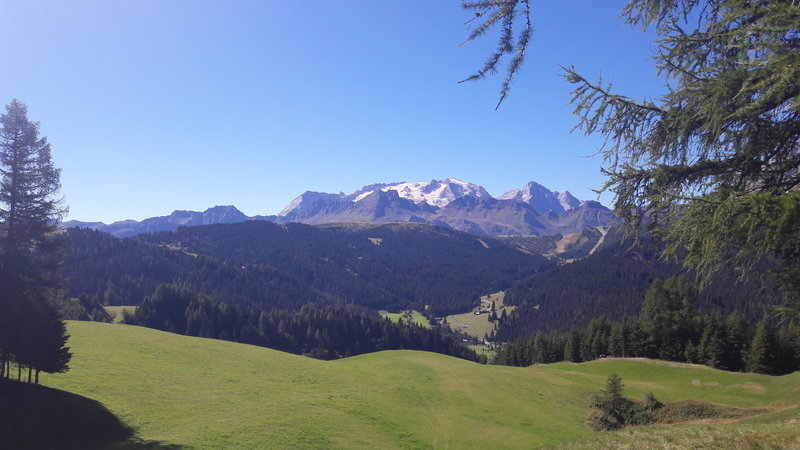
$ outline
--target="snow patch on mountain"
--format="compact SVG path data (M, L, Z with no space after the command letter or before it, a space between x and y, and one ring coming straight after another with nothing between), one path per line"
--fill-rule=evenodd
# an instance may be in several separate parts
M452 178L447 178L443 180L432 180L428 182L403 182L379 187L382 192L396 191L400 197L410 200L418 204L424 203L437 207L442 207L461 197L491 198L490 194L481 186ZM357 202L361 201L375 190L365 190L357 192L352 201Z

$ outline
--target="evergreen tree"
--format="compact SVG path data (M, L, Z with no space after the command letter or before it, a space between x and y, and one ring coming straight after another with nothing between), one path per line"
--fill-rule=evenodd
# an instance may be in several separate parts
M775 337L772 327L767 318L763 318L757 325L754 337L747 355L746 368L748 372L764 373L767 374L773 373L773 369L775 350Z
M725 354L725 344L724 340L725 332L719 313L711 316L709 320L706 321L706 325L700 343L700 348L698 355L700 362L715 368L729 369L723 365Z
M693 304L695 300L695 295L691 287L683 277L673 277L664 282L656 279L646 293L640 316L642 326L649 336L649 340L659 358L669 360L682 360L685 343L690 336L692 331Z
M750 326L741 313L735 312L728 317L725 324L727 335L725 341L725 348L723 360L723 365L727 370L736 371L743 371L745 367L744 359L750 335Z
M564 360L572 362L581 362L581 333L577 330L573 328L567 335L565 339L564 350L563 349Z
M574 85L573 100L579 120L578 127L587 133L600 133L606 142L601 151L608 180L603 188L615 192L614 210L635 231L644 221L668 243L665 254L680 256L685 266L696 271L702 281L708 282L714 273L733 265L745 275L754 273L766 254L775 258L783 265L781 280L791 306L783 312L800 316L800 131L800 59L796 58L800 50L800 10L795 2L767 0L742 1L733 0L681 1L631 0L621 14L629 24L655 29L657 43L656 66L670 88L659 99L639 101L617 94L608 84L591 82L571 68L566 70L566 79Z
M65 211L55 197L60 187L60 171L53 166L50 146L46 138L39 136L39 124L28 120L26 106L15 100L6 106L6 113L0 116L0 286L0 312L0 365L5 366L5 375L9 376L9 362L16 361L20 374L24 365L29 370L54 372L65 371L70 354L64 346L66 340L63 324L58 318L50 301L58 281L57 267L61 257L62 242L58 237L56 225Z
M612 325L609 340L608 350L610 355L617 357L626 357L626 343L624 330L624 326L622 322L617 322Z
M777 339L778 343L777 348L777 352L775 360L775 370L777 374L782 374L791 373L800 369L800 327L794 327L790 328L782 328L778 334Z

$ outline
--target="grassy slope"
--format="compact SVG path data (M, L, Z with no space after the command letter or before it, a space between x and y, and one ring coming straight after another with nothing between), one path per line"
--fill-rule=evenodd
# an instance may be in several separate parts
M408 310L397 313L391 313L382 309L379 313L384 317L388 318L394 322L397 322L402 319L408 321L409 317L410 317L411 322L429 329L431 326L428 320L419 311L415 310Z
M607 360L578 365L564 363L528 368L485 366L436 354L408 351L390 351L327 362L234 343L180 336L132 326L79 322L70 322L69 330L75 355L70 373L43 377L43 384L98 400L138 432L142 439L199 447L413 447L496 448L577 443L609 446L618 445L623 434L591 433L584 424L587 411L582 401L589 392L600 389L611 370L621 374L630 395L639 397L649 390L663 400L694 398L743 407L800 402L800 373L779 377L727 373L701 367L645 361ZM751 434L778 427L800 413L795 406L776 421L753 425ZM683 436L688 425L658 428L670 436ZM780 442L800 442L800 426L795 430Z
M120 323L123 319L123 311L128 311L133 314L139 306L102 306L106 312L111 318L113 323Z
M515 306L504 305L505 292L498 292L486 296L480 297L480 305L466 313L451 315L447 316L448 323L451 329L457 331L482 339L494 329L495 323L488 321L488 318L492 301L495 301L496 313L499 317L505 308L507 314L511 314L515 308ZM481 309L484 314L475 315L474 311Z

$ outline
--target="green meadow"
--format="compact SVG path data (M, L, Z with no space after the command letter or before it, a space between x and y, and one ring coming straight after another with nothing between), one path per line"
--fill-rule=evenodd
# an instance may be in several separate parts
M103 306L105 311L111 319L112 323L120 323L124 318L123 314L126 310L129 313L133 313L137 310L137 306Z
M527 448L543 446L626 448L696 447L725 448L731 443L765 443L766 447L800 447L800 373L780 377L722 372L704 367L645 360L601 360L584 364L563 363L521 368L482 365L437 354L412 351L388 351L333 361L322 361L262 348L222 341L181 336L133 326L87 322L69 322L70 344L75 354L68 374L42 376L43 384L107 409L137 435L121 448L156 448L170 446L205 448ZM592 432L585 424L587 395L602 388L608 375L615 371L622 376L628 397L640 398L650 391L663 401L696 399L743 408L753 408L759 414L743 420L640 427L601 433ZM70 414L80 416L80 407Z
M481 339L490 334L495 328L495 323L488 320L489 315L491 311L491 303L495 301L496 313L499 317L505 309L508 315L515 309L516 306L504 305L505 292L498 292L492 294L480 297L480 304L472 310L466 313L450 315L447 316L448 325L453 330ZM474 314L479 310L482 314Z
M416 310L408 310L397 313L391 313L382 309L379 313L384 317L388 318L394 322L402 320L408 323L413 323L430 329L430 324L427 318L420 312Z

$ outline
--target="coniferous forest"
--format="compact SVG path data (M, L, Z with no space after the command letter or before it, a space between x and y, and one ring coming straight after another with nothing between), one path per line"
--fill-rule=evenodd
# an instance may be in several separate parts
M483 360L464 345L460 336L402 321L396 323L365 310L359 311L351 307L306 305L295 311L272 309L267 311L217 302L176 285L162 284L157 287L154 293L146 298L136 312L125 316L124 322L185 335L227 340L266 347L321 359L334 359L383 350L404 349L430 351L476 361Z
M519 252L498 241L432 226L413 224L344 225L317 227L299 224L278 225L266 222L245 222L241 223L181 228L175 231L118 239L104 233L82 229L68 229L69 248L64 269L67 296L114 305L137 305L161 283L179 283L219 301L264 309L297 309L310 302L321 304L354 304L374 309L398 310L417 309L432 317L469 310L479 296L509 288L516 279L555 267L555 263L543 257Z
M701 364L728 371L743 371L779 375L793 372L800 369L800 329L786 326L778 327L768 318L763 318L754 326L738 311L725 316L720 313L700 314L695 308L697 294L684 277L674 277L664 281L656 279L646 293L640 314L612 321L602 317L593 319L586 327L575 327L568 331L536 332L533 336L516 339L501 346L495 361L499 364L521 366L562 361L583 362L605 357L641 357Z

